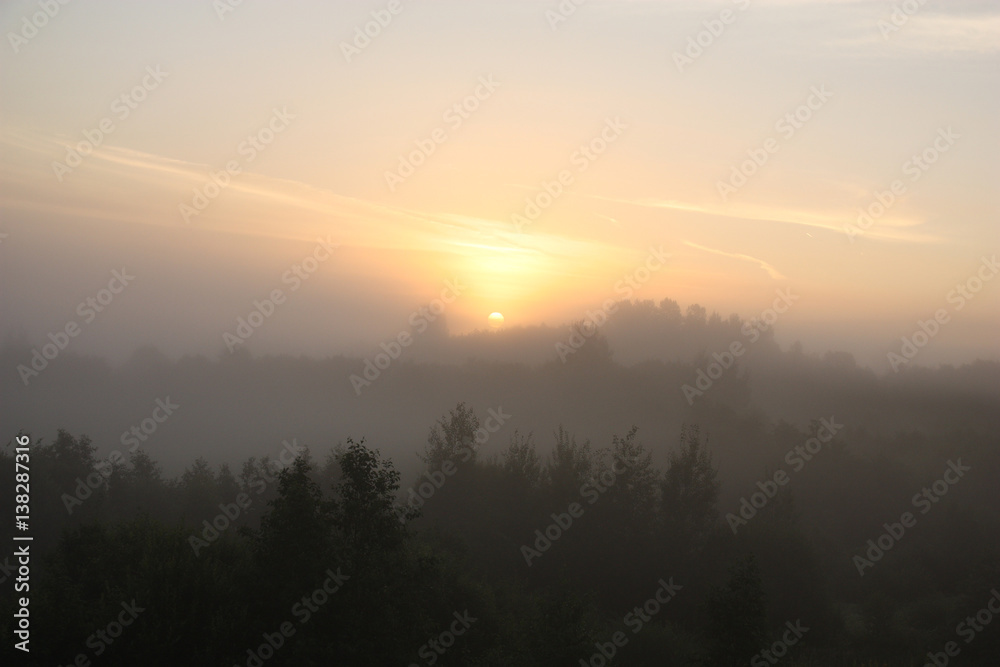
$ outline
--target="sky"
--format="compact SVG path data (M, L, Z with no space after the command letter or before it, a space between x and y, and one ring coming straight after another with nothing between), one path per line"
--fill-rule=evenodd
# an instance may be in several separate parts
M490 312L503 312L508 327L575 321L610 298L664 299L752 318L771 306L781 289L800 297L778 325L781 342L802 341L807 350L846 349L875 367L925 320L944 309L949 319L920 361L953 363L999 356L1000 282L985 278L1000 243L997 196L1000 100L1000 4L980 1L866 2L625 0L328 2L194 1L3 2L0 23L0 334L38 344L73 320L87 325L74 348L119 358L146 344L174 354L226 351L223 335L277 289L286 297L246 346L254 352L362 352L406 329L412 312L460 284L461 292L444 313L453 334L486 328ZM77 308L124 269L136 277L89 323ZM651 251L670 258L655 271L644 271ZM970 297L956 298L954 290L972 279Z

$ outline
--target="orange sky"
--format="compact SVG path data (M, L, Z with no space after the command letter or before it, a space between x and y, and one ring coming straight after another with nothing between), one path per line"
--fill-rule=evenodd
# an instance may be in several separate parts
M157 238L176 241L175 265L185 265L195 243L205 251L243 248L239 270L280 267L298 241L300 255L321 235L335 235L356 278L349 300L386 308L378 317L344 311L380 336L453 277L470 285L447 315L453 332L485 327L488 313L502 311L509 325L566 322L616 293L616 284L642 264L651 246L664 248L671 258L633 297L676 300L749 317L768 305L776 288L792 287L804 296L785 324L790 332L824 344L884 349L934 309L998 247L996 179L1000 12L987 2L933 2L883 37L886 4L879 2L589 2L552 27L553 2L406 2L369 43L346 59L343 44L385 11L388 2L245 3L220 17L207 2L67 4L29 39L16 39L37 7L31 2L5 2L0 19L9 47L0 51L0 190L7 271L33 272L38 245L15 250L18 230L30 228L33 242L59 244L65 224L87 231L84 253L129 236L134 226L155 226ZM994 353L1000 284L984 289L949 329L950 348ZM58 324L64 312L23 306L5 289L2 303L30 337ZM896 182L900 193L863 235L844 232ZM185 214L215 174L227 182L201 212ZM343 288L343 273L318 274L315 299ZM101 143L69 171L60 167L89 135ZM516 218L551 200L524 226ZM741 167L753 172L744 183L731 175ZM675 53L697 56L680 69ZM934 164L914 166L925 150ZM400 159L421 164L400 173ZM688 39L706 42L699 54Z

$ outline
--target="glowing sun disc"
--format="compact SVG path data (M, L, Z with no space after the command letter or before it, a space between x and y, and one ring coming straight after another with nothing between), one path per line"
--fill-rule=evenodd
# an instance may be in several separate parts
M497 329L503 326L505 317L501 313L497 312L492 312L488 317L488 321L491 328Z

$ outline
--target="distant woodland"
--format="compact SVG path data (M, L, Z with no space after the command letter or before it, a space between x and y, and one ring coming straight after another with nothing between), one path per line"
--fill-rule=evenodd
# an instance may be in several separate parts
M957 665L995 665L1000 651L1000 622L983 622L1000 603L1000 490L1000 364L989 362L877 375L841 353L814 355L777 346L769 328L751 343L744 321L648 302L629 304L563 363L551 350L570 330L530 329L428 341L394 363L359 397L347 378L363 367L363 358L254 357L248 353L170 360L149 349L118 368L100 360L66 354L26 388L12 372L4 375L3 423L21 426L31 440L32 640L29 664L352 665L923 665L954 643ZM748 349L698 396L683 392L735 340ZM8 518L14 514L14 441L3 449L0 505ZM16 559L0 552L0 596L6 609L15 608ZM125 437L155 410L157 398L179 406L140 439ZM31 348L11 342L0 351L4 368L14 368ZM4 614L0 627L11 638L14 620Z

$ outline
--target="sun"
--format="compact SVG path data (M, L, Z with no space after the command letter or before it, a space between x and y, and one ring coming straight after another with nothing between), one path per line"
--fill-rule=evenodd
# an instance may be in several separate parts
M488 316L488 320L489 324L492 329L498 329L502 327L505 319L502 313L497 312L493 312Z

